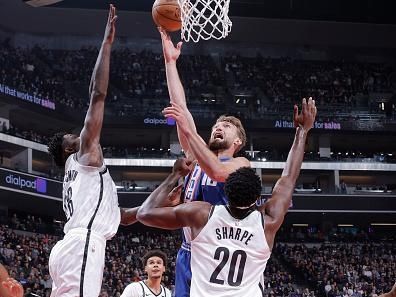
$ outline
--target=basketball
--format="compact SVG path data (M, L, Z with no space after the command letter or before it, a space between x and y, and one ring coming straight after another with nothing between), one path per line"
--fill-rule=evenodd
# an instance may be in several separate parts
M156 0L153 5L152 12L153 19L156 25L161 27L168 32L172 32L177 31L181 29L182 24L180 16L180 7L177 0Z

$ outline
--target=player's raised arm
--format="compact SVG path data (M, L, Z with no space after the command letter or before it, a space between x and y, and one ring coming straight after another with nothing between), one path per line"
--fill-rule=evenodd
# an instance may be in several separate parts
M180 159L176 161L172 172L160 186L148 197L140 207L136 218L142 223L148 226L157 227L165 229L176 229L185 226L192 226L197 225L201 226L201 222L203 222L203 226L206 221L201 219L206 216L201 214L206 211L206 215L210 208L210 204L204 202L184 203L180 204L181 186L174 188L175 183L182 177L188 174L190 170L190 163L184 159Z
M114 6L110 5L109 13L103 40L93 72L89 88L90 104L85 119L84 126L80 135L80 150L78 154L79 162L85 165L95 166L97 167L102 166L103 158L99 144L104 112L104 106L108 85L109 79L110 57L112 44L114 40L115 34L116 10Z
M136 218L139 207L135 207L133 208L120 208L121 219L120 224L125 226L130 225L131 225L137 222L137 218Z
M163 112L164 116L174 118L178 124L178 126L182 133L185 136L191 151L201 167L208 176L213 180L220 182L224 182L229 174L242 167L250 167L250 163L245 157L238 157L226 162L221 162L214 152L210 150L208 146L204 143L197 133L189 126L187 118L182 108L177 104L172 104L172 106L164 109ZM242 144L242 140L237 140L237 143L231 144L237 146ZM233 124L225 122L224 126ZM227 127L223 127L222 129L227 129ZM215 134L215 131L211 132Z
M188 111L184 89L179 76L176 64L181 52L182 42L179 42L175 47L168 33L161 28L159 29L161 36L162 42L163 52L165 63L167 82L168 90L170 98L170 104L175 103L181 106L184 111L189 124L192 130L196 132L196 128L194 120L190 112ZM180 144L188 157L190 157L191 151L185 136L181 133L179 125L177 124L178 137ZM201 137L201 142L205 143L202 139Z
M175 161L171 174L151 193L151 194L144 202L140 207L137 214L137 218L140 222L142 218L146 219L153 208L166 206L175 205L180 203L181 185L174 187L179 180L179 179L185 176L190 172L191 168L191 162L184 159L179 159Z
M313 126L315 119L317 110L316 109L315 102L311 97L307 103L304 98L302 105L302 112L299 116L297 106L294 107L294 121L298 126L293 144L289 152L287 160L281 176L274 187L271 199L267 202L264 210L265 214L265 228L267 240L272 246L275 234L280 227L291 203L293 193L297 179L299 175L304 155L304 150L308 132Z
M183 203L175 206L159 207L153 207L149 213L138 213L138 220L142 223L148 226L155 227L163 229L172 230L178 229L183 227L202 228L205 224L207 220L209 212L212 206L209 203L201 201L196 201L189 203ZM150 199L160 199L159 196L155 195Z

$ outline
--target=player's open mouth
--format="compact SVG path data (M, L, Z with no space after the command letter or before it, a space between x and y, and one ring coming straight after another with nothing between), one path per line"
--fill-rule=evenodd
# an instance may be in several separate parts
M221 139L222 140L223 139L223 135L220 133L215 133L214 135L214 139Z

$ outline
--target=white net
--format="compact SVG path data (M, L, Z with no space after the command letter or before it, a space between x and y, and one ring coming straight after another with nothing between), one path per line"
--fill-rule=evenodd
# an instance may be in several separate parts
M217 39L225 38L231 32L232 23L228 16L230 0L177 0L181 9L181 18L182 22L181 35L182 40L187 42L191 40L197 43L200 39L207 40L212 38Z

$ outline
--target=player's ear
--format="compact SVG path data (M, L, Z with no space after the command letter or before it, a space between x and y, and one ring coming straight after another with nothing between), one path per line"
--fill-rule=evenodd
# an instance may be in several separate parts
M238 146L242 145L242 142L240 138L236 138L234 141L234 144Z

